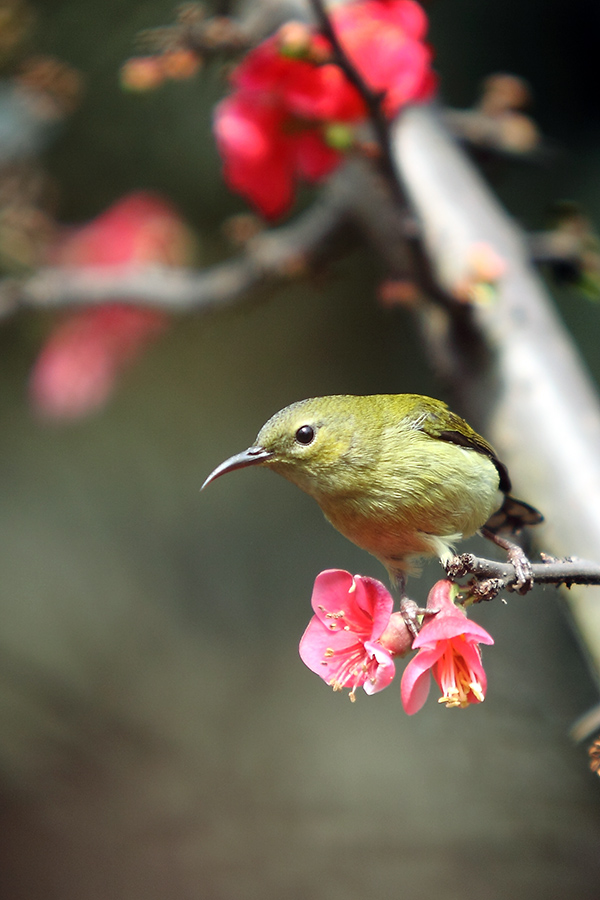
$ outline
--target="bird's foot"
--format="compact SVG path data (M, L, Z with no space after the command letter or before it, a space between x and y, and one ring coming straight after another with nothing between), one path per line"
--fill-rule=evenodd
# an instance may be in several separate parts
M410 598L403 596L400 602L400 611L403 619L413 639L418 636L421 625L418 617L436 615L439 610L435 609L421 608Z
M508 561L513 567L515 572L515 583L514 588L518 593L523 595L529 592L532 588L534 583L531 563L524 551L520 546L492 532L485 528L481 528L482 535L506 551L507 555Z

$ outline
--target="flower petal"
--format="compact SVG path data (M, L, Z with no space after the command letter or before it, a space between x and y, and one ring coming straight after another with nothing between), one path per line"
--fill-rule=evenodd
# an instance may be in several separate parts
M367 693L373 693L386 687L394 677L395 669L391 653L377 642L389 624L394 602L383 585L374 579L353 576L344 570L326 570L316 577L311 603L315 612L301 640L299 650L302 659L308 667L336 689L364 685Z
M369 642L365 642L365 651L373 659L367 676L363 686L366 693L370 695L382 690L391 683L395 675L395 664L389 652L379 645Z
M480 690L477 692L471 691L469 695L469 702L481 702L487 691L487 677L482 663L480 650L477 644L459 641L455 639L453 645L456 652L462 656L468 668L473 674L473 683L477 684ZM482 696L477 696L478 692Z
M388 625L393 607L393 599L382 583L374 579L358 575L353 577L350 573L344 570L331 569L321 572L315 580L311 602L316 615L330 631L349 630L365 639L377 640Z
M421 709L427 699L430 687L430 671L442 654L444 648L440 647L432 649L422 649L408 664L403 673L401 683L401 697L403 706L407 715L413 715Z
M353 648L362 649L362 642L357 640L356 635L342 630L332 634L327 627L317 616L313 616L308 625L300 641L299 650L300 657L306 666L329 683L341 664L340 660Z
M293 153L298 174L311 183L319 182L336 168L340 161L342 154L325 144L322 134L313 129L302 132L293 139Z
M478 624L467 618L465 614L456 607L456 614L440 612L423 626L413 644L414 648L430 647L441 641L463 636L466 641L493 645L494 641L490 634Z
M365 80L374 91L386 93L384 108L387 116L395 115L399 108L409 102L419 102L431 99L437 82L431 76L431 50L423 42L427 27L427 17L421 6L412 0L366 0L366 2L351 3L335 9L332 17L337 34L347 54Z
M381 582L373 578L362 576L355 576L357 605L366 613L371 621L370 639L374 641L379 639L389 624L393 609L393 598Z
M312 608L319 619L332 630L339 630L343 627L340 623L343 614L353 617L358 616L361 621L361 628L370 633L370 624L363 614L363 609L356 604L356 594L355 581L351 573L344 570L331 569L322 571L315 579L311 601Z
M227 98L216 106L214 114L214 130L219 150L226 160L256 164L270 157L272 137L276 132L277 123L273 115L269 116L256 105L249 104L242 95Z
M275 218L287 210L293 198L293 162L289 142L281 132L282 114L244 95L239 94L228 98L216 106L214 117L214 129L220 153L224 161L224 177L230 187L245 197L267 218Z

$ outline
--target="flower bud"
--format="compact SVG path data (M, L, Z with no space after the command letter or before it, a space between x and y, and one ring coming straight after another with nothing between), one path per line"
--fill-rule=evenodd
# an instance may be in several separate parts
M310 29L304 23L297 21L290 21L281 26L277 34L280 52L284 56L295 59L302 59L308 57L310 50L312 37Z
M404 656L411 651L413 639L401 613L396 611L390 617L388 625L379 640L382 646L389 652L392 657L400 656Z
M324 133L325 143L331 148L342 152L347 151L354 145L354 129L343 123L335 122L337 123L331 123L325 126Z

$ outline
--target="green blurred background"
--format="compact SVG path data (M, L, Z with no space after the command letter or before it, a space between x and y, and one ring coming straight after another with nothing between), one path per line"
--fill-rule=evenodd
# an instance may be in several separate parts
M600 793L582 752L570 744L566 731L598 698L554 590L476 610L476 619L492 631L497 645L484 652L490 690L484 706L456 713L430 704L410 720L401 709L398 686L352 705L302 666L296 646L309 617L313 577L334 566L383 578L383 569L328 527L315 503L282 480L256 470L236 473L199 494L200 483L217 463L248 445L267 416L296 398L335 392L411 391L443 395L427 367L408 313L380 309L374 297L381 267L366 250L356 250L316 279L276 289L224 314L181 317L125 378L107 410L89 420L51 427L37 423L26 402L27 377L51 318L29 312L7 322L0 334L2 371L0 687L0 891L7 898L154 900L160 898L361 900L365 898L597 898L600 872ZM60 216L66 223L89 219L130 189L151 188L170 196L200 235L200 264L207 265L230 252L219 234L222 220L245 206L224 188L210 131L211 109L223 90L220 66L211 64L198 79L139 96L120 91L117 74L139 30L172 21L169 2L46 0L38 5L37 47L79 68L87 78L85 100L51 146L44 163L60 184ZM438 0L431 8L431 34L446 103L470 105L483 76L498 69L526 76L534 87L537 119L557 150L541 165L507 165L496 185L510 212L530 228L541 227L548 203L566 197L580 200L600 220L597 65L600 7L583 0ZM555 295L597 379L600 308L563 289ZM440 570L432 564L412 592L420 599Z

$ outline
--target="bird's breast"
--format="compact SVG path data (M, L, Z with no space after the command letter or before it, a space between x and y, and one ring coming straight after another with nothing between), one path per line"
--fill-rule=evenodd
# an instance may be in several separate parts
M319 493L316 497L326 517L337 530L356 544L381 559L400 559L406 556L440 555L437 538L455 540L473 535L501 505L502 496L498 489L498 473L492 461L483 454L460 447L429 440L424 452L411 455L410 461L389 459L382 472L363 473L351 491Z

